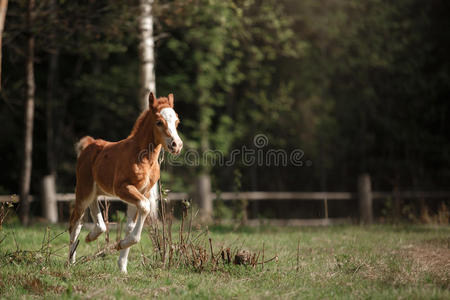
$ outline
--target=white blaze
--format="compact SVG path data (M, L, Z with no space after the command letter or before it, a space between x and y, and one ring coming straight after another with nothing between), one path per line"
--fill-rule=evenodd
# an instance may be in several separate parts
M178 119L175 112L172 108L163 108L160 112L161 116L164 118L167 123L170 136L178 143L182 141L178 135L176 128L176 122ZM169 146L169 143L172 141L167 141Z

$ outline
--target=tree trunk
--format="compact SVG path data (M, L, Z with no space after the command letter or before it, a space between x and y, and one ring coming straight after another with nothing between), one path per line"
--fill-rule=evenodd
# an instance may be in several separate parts
M208 162L202 159L200 167L200 173L198 176L197 181L198 201L201 219L203 223L209 223L212 221L213 213L213 205L211 197L209 195L211 191L211 167ZM200 143L200 149L201 157L203 158L205 154L209 149L209 121L210 117L207 112L207 103L201 102L199 104L200 115L199 128L201 134ZM200 96L200 99L205 99L205 97Z
M1 89L1 84L2 64L2 39L4 28L5 21L8 3L8 0L0 0L0 91Z
M43 202L43 212L44 218L48 220L51 224L57 223L58 219L58 215L56 198L55 189L56 191L55 184L55 177L52 175L48 175L43 177L41 185L41 189Z
M156 95L155 77L154 68L155 61L154 60L154 49L153 26L152 8L153 0L140 0L140 14L139 26L141 41L140 47L141 69L141 77L140 106L142 110L148 109L148 96L151 91Z
M19 213L22 224L27 225L29 224L29 212L30 202L29 196L31 176L32 164L33 138L34 103L35 86L34 75L34 45L35 41L32 31L33 20L34 0L28 0L27 17L27 25L28 33L26 54L26 99L25 103L24 132L24 146L22 164L21 189L20 192L20 211Z
M369 174L363 174L358 177L358 198L359 202L360 222L362 224L372 224L373 222L372 194L371 181Z
M46 132L47 142L46 146L47 156L47 162L48 174L55 176L56 174L56 166L54 146L54 135L53 112L53 102L55 90L55 84L57 76L58 61L59 55L57 50L50 55L49 69L47 89L46 117Z
M53 111L55 94L57 81L59 53L58 46L50 49L47 82L47 98L45 115L46 113L46 141L47 163L47 175L42 178L42 205L44 217L51 223L56 223L58 219L56 197L56 187L55 183L56 179L56 162L55 153L54 130ZM56 0L50 0L50 12L53 24L56 24L55 19L57 18L56 11ZM51 35L52 44L57 44L55 30L52 30Z
M211 196L211 181L210 177L208 173L203 173L198 176L197 181L197 196L200 212L200 218L202 223L208 223L212 222L213 208Z
M56 195L56 187L55 183L56 179L56 163L54 147L53 112L53 102L57 70L58 55L60 54L56 51L50 55L49 70L47 89L46 118L46 139L47 163L48 175L44 176L42 180L42 205L44 217L51 223L56 223L58 219L57 212L57 204L55 199Z
M49 63L48 67L47 88L46 115L46 139L47 162L48 174L56 177L56 170L54 134L53 108L54 104L55 93L57 84L58 72L59 50L56 45L55 49L51 49ZM50 3L51 7L51 15L54 20L56 17L56 0L52 0ZM53 43L56 43L56 35L54 30L52 30L51 37Z

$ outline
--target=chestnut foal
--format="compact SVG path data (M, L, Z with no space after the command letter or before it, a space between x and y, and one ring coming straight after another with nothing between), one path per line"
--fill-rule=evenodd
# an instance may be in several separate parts
M125 238L116 245L120 253L118 264L121 272L126 273L129 247L139 242L146 217L150 214L152 221L157 219L157 206L156 201L158 197L157 182L160 177L160 169L158 158L162 147L173 154L180 154L183 144L177 132L179 121L178 117L173 108L173 94L156 99L152 92L149 97L149 109L143 112L136 121L131 133L127 138L118 142L110 142L100 139L94 139L88 136L82 138L77 145L78 157L76 176L76 194L75 207L71 214L69 229L70 236L69 259L71 263L75 263L78 239L82 226L82 219L85 211L88 206L95 226L86 237L86 243L96 240L106 229L97 199L98 195L109 195L118 197L127 204L127 224Z

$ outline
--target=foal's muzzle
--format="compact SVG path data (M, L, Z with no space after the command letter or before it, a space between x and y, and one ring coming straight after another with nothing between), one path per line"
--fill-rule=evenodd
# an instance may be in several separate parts
M173 139L172 140L167 146L167 147L172 154L179 154L181 151L183 147L183 142L181 140L177 140Z

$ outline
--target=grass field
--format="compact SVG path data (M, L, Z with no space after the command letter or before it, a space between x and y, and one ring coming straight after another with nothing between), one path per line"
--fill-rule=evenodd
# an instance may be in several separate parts
M266 260L278 254L279 260L255 268L230 264L213 271L207 268L201 272L188 267L163 270L143 263L141 253L151 257L153 247L146 232L140 244L132 248L127 276L120 275L116 264L117 252L69 267L65 265L67 252L68 234L64 234L51 241L50 249L54 254L48 255L48 249L34 252L17 252L17 250L38 250L47 244L42 241L47 226L41 225L28 228L5 225L0 232L0 240L5 237L0 246L0 298L10 299L29 298L105 299L180 298L250 298L254 299L291 298L367 298L450 299L450 226L442 227L403 225L395 226L380 225L368 227L346 226L319 228L286 228L270 227L252 228L242 227L236 230L231 227L210 227L209 235L212 239L215 253L222 247L243 248L256 252L261 251L264 242ZM104 238L100 237L98 242L87 244L83 240L88 231L83 229L77 257L93 254L104 244ZM52 237L65 230L63 226L50 226ZM111 240L116 238L111 232Z

